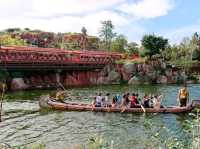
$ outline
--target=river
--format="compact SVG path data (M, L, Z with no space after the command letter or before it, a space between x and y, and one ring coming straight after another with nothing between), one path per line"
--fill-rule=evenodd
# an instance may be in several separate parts
M96 137L101 139L109 145L112 145L114 149L131 148L153 148L174 139L175 138L188 140L189 138L184 126L185 120L191 119L190 118L189 114L143 114L107 113L79 112L68 112L39 110L38 101L38 97L42 94L53 92L54 91L40 90L36 90L32 91L24 91L7 93L3 105L3 121L0 125L0 143L6 143L12 146L29 146L40 143L45 144L47 149L78 148L81 146L87 146L91 139ZM96 95L94 94L100 91L104 93L110 92L113 95L118 94L122 94L126 92L137 92L142 96L146 93L163 94L163 105L175 105L178 89L181 87L177 85L172 86L150 85L135 86L119 85L112 85L110 86L105 86L85 88L80 88L68 89L69 100L72 101L91 102L90 96ZM190 94L190 98L196 99L200 99L200 85L190 85L189 88Z

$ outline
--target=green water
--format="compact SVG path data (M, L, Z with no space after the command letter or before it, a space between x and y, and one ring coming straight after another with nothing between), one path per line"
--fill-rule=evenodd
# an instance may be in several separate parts
M12 146L27 145L29 146L40 143L46 144L46 148L51 149L75 148L78 146L83 145L87 146L90 138L96 137L100 137L106 142L112 144L114 149L126 149L154 148L157 146L162 145L164 141L170 139L171 136L180 139L189 140L189 135L183 130L185 130L184 126L185 120L190 119L189 114L143 114L107 113L79 112L43 111L39 110L37 98L42 94L53 92L51 91L37 90L39 91L27 91L23 92L7 93L3 106L4 115L3 116L4 121L0 125L0 143L6 143ZM163 104L166 105L172 105L176 104L177 93L180 86L161 86L157 85L135 86L122 86L116 85L114 86L68 89L68 100L72 101L91 102L91 96L95 95L95 93L100 91L104 93L110 92L112 95L125 93L126 92L138 92L141 96L145 93L152 93L156 94L162 93L164 97ZM200 85L191 85L189 88L191 98L196 99L200 99ZM153 134L157 137L152 138Z

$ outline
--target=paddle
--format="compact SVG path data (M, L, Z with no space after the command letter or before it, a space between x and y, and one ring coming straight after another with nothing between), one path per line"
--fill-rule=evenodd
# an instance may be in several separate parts
M65 92L66 90L64 86L63 86L61 82L59 82L59 84L62 88Z
M2 89L1 101L0 105L1 103L0 108L1 108L0 111L0 122L2 122L2 112L3 102L5 90L5 84L3 84L2 87L3 91Z
M126 110L126 106L123 106L121 110L121 114L122 113Z
M146 110L142 104L141 103L141 107L144 113L146 113Z

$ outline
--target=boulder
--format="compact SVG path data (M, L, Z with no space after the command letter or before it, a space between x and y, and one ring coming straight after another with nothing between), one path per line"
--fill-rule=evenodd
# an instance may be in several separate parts
M123 67L126 72L126 73L131 74L135 73L137 70L137 66L134 64L131 63L127 63L123 65Z
M146 74L149 79L154 82L155 82L156 78L157 80L157 74L155 70L154 72L150 72Z
M161 76L159 76L157 80L157 83L160 84L167 84L168 82L167 77L163 75Z
M16 90L23 90L28 88L29 86L26 84L25 83L23 79L24 78L13 78L11 82L11 90L15 91Z
M131 77L132 76L128 73L126 71L124 68L125 67L122 67L121 72L122 77L123 81L128 81Z
M97 84L100 85L104 84L108 84L108 83L105 77L100 76L97 80Z
M165 75L168 77L172 77L173 73L172 74L172 69L168 69L165 71Z
M136 85L141 84L141 82L139 78L135 76L133 76L128 82L128 84L132 85Z
M107 81L111 83L114 82L119 82L121 77L119 73L114 70L110 71L112 72L109 72L107 79Z

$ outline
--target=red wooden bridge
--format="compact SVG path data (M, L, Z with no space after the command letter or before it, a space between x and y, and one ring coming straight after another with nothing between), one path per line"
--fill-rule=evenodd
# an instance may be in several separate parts
M61 69L64 70L83 70L98 69L102 68L107 64L114 61L119 59L122 58L122 54L118 53L101 51L94 51L80 50L82 51L74 50L69 50L61 49L49 48L27 47L19 47L13 46L15 47L1 47L0 50L0 67L5 68L9 70L42 70L40 69L49 70Z

